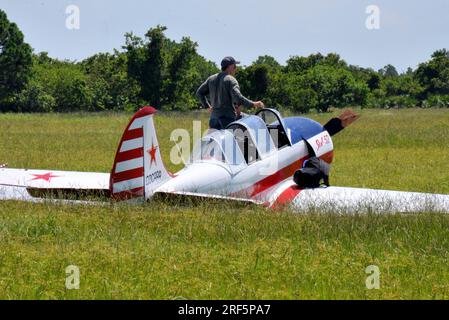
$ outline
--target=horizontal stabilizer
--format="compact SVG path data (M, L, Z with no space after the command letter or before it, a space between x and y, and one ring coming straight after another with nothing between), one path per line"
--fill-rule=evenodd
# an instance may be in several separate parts
M44 170L12 169L0 168L0 200L23 200L28 201L37 198L80 199L109 196L109 173L80 172L66 171Z
M38 189L96 189L100 190L109 188L109 173L82 172L68 171L44 170L14 169L2 168L0 171L0 185L17 186Z

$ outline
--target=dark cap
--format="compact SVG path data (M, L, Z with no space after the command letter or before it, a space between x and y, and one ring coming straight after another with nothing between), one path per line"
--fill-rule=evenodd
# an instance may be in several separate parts
M224 69L231 65L236 64L240 64L240 61L236 61L233 57L229 56L226 57L222 59L221 64L222 69Z

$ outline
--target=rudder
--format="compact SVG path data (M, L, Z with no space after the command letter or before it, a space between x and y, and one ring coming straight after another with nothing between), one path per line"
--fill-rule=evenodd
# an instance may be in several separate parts
M116 154L110 177L110 189L111 197L116 200L127 200L136 198L149 199L153 194L155 189L165 182L170 179L170 173L165 169L160 152L154 124L153 117L157 110L152 107L144 107L135 113L125 130L120 141Z

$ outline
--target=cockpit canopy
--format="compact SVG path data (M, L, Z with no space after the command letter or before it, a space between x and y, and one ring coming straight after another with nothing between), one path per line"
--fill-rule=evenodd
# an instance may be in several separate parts
M247 163L250 164L260 159L274 151L276 148L265 123L260 117L252 115L243 118L230 124L227 128L228 131L232 132L244 156Z
M278 111L274 109L270 108L265 108L260 110L256 114L256 116L260 117L264 122L277 149L281 149L287 146L292 146L291 139L291 134L285 124L284 120Z
M203 137L200 143L196 145L192 153L190 162L207 161L216 161L226 163L230 165L239 166L245 163L245 160L238 145L237 144L232 133L226 130L222 130L218 131L215 131Z
M226 130L215 131L203 137L200 144L195 148L191 158L191 162L204 161L216 161L235 166L239 166L243 164L251 164L270 155L274 152L287 146L291 146L290 133L285 130L284 122L278 111L271 109L262 109L255 114L247 116L228 125Z

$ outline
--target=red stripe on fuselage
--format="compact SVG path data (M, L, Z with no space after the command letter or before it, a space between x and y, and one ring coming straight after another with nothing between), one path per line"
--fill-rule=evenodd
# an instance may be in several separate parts
M326 163L331 164L333 160L333 150L330 151L320 156L319 158L326 162Z
M271 208L276 209L280 209L284 207L288 204L300 193L302 189L295 185L289 187L280 194L271 207Z
M297 160L283 168L278 171L272 175L260 180L251 186L247 188L236 193L236 195L241 195L248 196L253 198L262 192L287 179L292 177L296 170L299 170L302 166L305 160L309 159L309 155ZM327 153L320 156L320 158L329 163L332 162L333 156L333 152L332 150Z
M307 156L295 161L292 163L281 169L275 173L261 180L260 180L250 187L244 190L237 192L239 193L248 194L251 198L271 187L283 181L288 178L292 177L295 171L300 169L304 161L310 157Z

